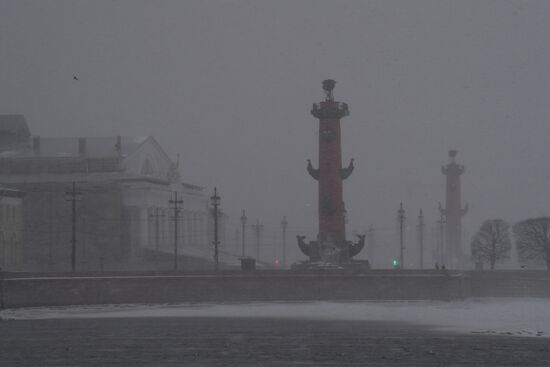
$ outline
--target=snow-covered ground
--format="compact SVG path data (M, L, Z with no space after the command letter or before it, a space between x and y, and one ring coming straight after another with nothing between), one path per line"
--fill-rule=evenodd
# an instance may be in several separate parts
M189 304L167 305L111 305L31 308L0 311L0 319L28 320L43 319L91 318L160 317L225 317L266 318L288 318L334 320L394 321L427 325L437 329L467 333L483 333L501 335L530 336L550 336L550 299L494 299L474 299L457 302L408 301L382 302L299 302L293 303L281 302L233 304Z

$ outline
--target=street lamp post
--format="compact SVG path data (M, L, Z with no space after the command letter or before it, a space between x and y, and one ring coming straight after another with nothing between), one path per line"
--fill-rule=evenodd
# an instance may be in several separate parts
M240 219L241 220L242 228L242 258L246 257L245 256L245 240L246 234L245 230L247 219L247 218L245 214L245 210L243 209L242 215Z
M283 267L286 267L286 231L288 223L286 219L286 216L284 216L281 223L282 228L282 232L283 236L282 241L283 248L282 249L283 263Z
M72 206L72 226L71 249L71 271L74 273L76 270L76 227L77 219L76 202L81 200L82 193L76 191L76 184L74 181L72 184L72 191L66 192L65 200L71 202Z
M219 243L218 238L218 208L220 204L220 198L217 193L217 189L215 186L214 191L214 195L209 199L211 199L211 203L214 209L214 253L215 269L216 273L219 269L219 262L218 247Z
M404 238L403 229L405 217L405 210L403 209L403 205L404 204L400 203L400 207L398 211L399 226L400 232L400 257L399 261L400 269L404 269Z
M445 262L445 230L446 220L445 216L442 212L440 215L440 221L439 219L438 224L440 239L439 243L440 245L440 251L439 251L441 266L444 266Z
M423 269L424 249L423 250L424 244L424 218L423 213L421 208L420 211L418 219L418 241L419 245L420 269Z
M260 223L259 219L258 218L256 224L252 225L252 229L253 228L255 232L256 242L256 261L258 261L259 263L260 257L261 237L262 231L264 226Z
M183 206L183 200L179 199L177 190L174 194L174 200L169 200L169 204L170 208L174 210L174 270L177 271L178 269L178 218Z

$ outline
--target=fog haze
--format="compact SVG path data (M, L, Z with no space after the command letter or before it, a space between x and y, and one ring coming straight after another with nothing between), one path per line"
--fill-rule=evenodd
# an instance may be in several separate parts
M349 232L362 231L371 224L392 234L397 209L401 200L413 225L421 207L430 225L438 218L437 202L444 202L444 179L440 166L447 163L447 150L458 149L457 161L467 167L462 179L462 199L471 206L463 225L470 236L483 219L498 217L511 221L550 213L549 177L550 59L550 2L544 1L262 1L0 1L0 113L24 113L34 136L154 136L174 161L179 153L183 181L219 189L224 209L235 224L244 207L251 221L258 218L276 230L284 214L293 228L313 237L317 230L317 183L306 173L306 158L317 163L317 120L308 113L312 103L322 100L321 80L336 79L335 99L349 103L351 115L342 120L343 164L355 157L355 172L344 184Z

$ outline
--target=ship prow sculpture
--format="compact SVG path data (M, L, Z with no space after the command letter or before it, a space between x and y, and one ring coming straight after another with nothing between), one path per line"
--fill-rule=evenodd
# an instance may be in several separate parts
M353 256L357 255L363 248L365 243L365 235L358 235L358 242L346 241L345 218L346 212L343 199L343 181L351 175L354 169L354 159L351 159L347 167L342 168L341 149L341 134L340 119L349 115L348 104L334 100L333 92L335 85L335 80L324 80L322 84L325 95L325 100L319 103L314 103L311 113L315 118L319 119L319 157L318 168L314 168L310 160L308 160L307 171L318 183L318 209L319 231L316 241L306 242L305 236L297 236L298 246L305 255L309 257L309 263L327 263L340 265L351 264Z

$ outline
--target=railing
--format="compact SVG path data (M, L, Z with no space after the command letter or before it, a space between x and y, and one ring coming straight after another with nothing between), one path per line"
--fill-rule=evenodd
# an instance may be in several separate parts
M8 158L0 159L0 174L13 175L46 174L61 174L78 173L101 172L114 172L120 170L120 159L117 157L94 158L55 157L57 158Z
M349 108L347 103L339 102L327 102L322 104L314 103L311 112L312 115L320 119L341 118L349 115Z

